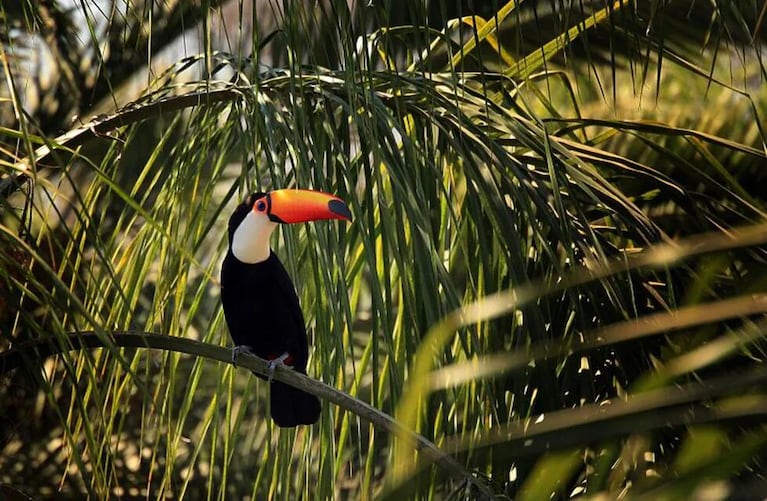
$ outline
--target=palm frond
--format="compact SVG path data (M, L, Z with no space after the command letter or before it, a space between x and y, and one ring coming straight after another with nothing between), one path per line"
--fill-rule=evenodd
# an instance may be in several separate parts
M255 189L305 187L334 192L349 202L355 221L348 228L329 224L281 229L276 248L296 283L313 343L309 375L367 405L452 453L500 495L528 497L628 492L639 497L689 492L711 480L734 482L759 467L765 434L751 418L763 415L758 364L763 358L764 196L759 187L765 161L764 96L751 90L763 78L761 12L756 5L727 2L705 7L706 22L694 31L679 6L621 2L572 5L477 2L476 11L433 1L396 12L389 4L290 2L216 11L178 6L168 11L167 31L141 31L148 13L167 7L131 2L105 28L139 51L172 38L188 19L202 18L198 55L183 57L148 86L141 80L145 96L58 136L26 109L12 68L5 66L14 118L2 125L0 225L0 346L5 357L19 342L47 343L63 352L45 362L31 358L4 379L3 399L17 397L1 419L27 425L1 437L0 482L68 495L215 498L316 498L393 496L472 496L475 488L424 468L410 441L383 434L352 412L326 405L319 425L297 431L279 430L268 424L264 384L218 363L228 340L218 300L218 268L226 245L224 220L243 195ZM172 347L194 340L206 343L209 355L194 359L122 346L108 333L129 330L160 332ZM125 103L117 75L91 87L114 103ZM92 330L102 350L76 350L69 332ZM102 13L83 6L89 41L100 42ZM722 464L693 459L696 447L721 453ZM646 90L654 75L656 109L632 110L648 103ZM38 455L61 468L26 469ZM105 50L92 59L105 69L117 63ZM6 31L22 13L2 7ZM736 59L745 78L728 77ZM707 97L712 110L692 113ZM3 39L3 54L11 54L14 42ZM46 14L25 2L22 12Z

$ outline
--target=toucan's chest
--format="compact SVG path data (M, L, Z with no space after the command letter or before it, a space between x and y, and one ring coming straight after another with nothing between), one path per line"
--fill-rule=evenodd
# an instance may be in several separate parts
M295 351L290 347L295 343L307 343L303 316L294 287L285 269L273 252L266 261L254 264L240 263L230 251L222 264L222 302L226 321L235 344L252 346L259 356L269 357L274 351L278 355L285 351Z
M246 300L251 301L256 300L260 303L270 300L280 288L285 279L290 280L282 265L272 252L266 261L254 264L244 263L236 259L230 251L225 258L222 267L222 292L226 294L229 300ZM228 308L225 303L224 308Z

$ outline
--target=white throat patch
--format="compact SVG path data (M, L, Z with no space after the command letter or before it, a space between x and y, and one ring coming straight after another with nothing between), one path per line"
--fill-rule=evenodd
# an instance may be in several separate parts
M273 222L264 214L250 211L236 229L233 236L232 245L232 251L235 258L242 262L252 264L262 262L268 259L270 254L270 235L278 224Z

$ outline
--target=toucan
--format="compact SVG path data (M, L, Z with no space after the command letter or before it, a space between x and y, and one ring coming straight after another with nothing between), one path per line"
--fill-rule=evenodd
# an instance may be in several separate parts
M308 344L303 315L294 286L284 267L270 247L270 237L277 225L329 219L351 220L351 214L347 205L339 198L322 192L294 189L279 189L267 193L259 192L250 194L243 203L238 205L229 219L228 228L229 248L222 265L221 276L221 299L226 322L235 347L231 353L235 366L237 355L243 352L251 353L270 361L271 374L267 378L270 382L270 406L272 419L280 428L314 424L318 420L321 409L319 400L315 396L270 378L277 365L285 365L305 375L308 358Z

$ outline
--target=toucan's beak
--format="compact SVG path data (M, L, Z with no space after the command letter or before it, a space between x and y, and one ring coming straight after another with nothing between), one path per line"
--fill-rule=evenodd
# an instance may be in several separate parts
M318 220L332 219L351 220L351 213L348 207L342 200L335 196L321 192L316 191L292 189L280 189L268 193L266 198L268 205L267 213L272 221L280 223L297 223Z

